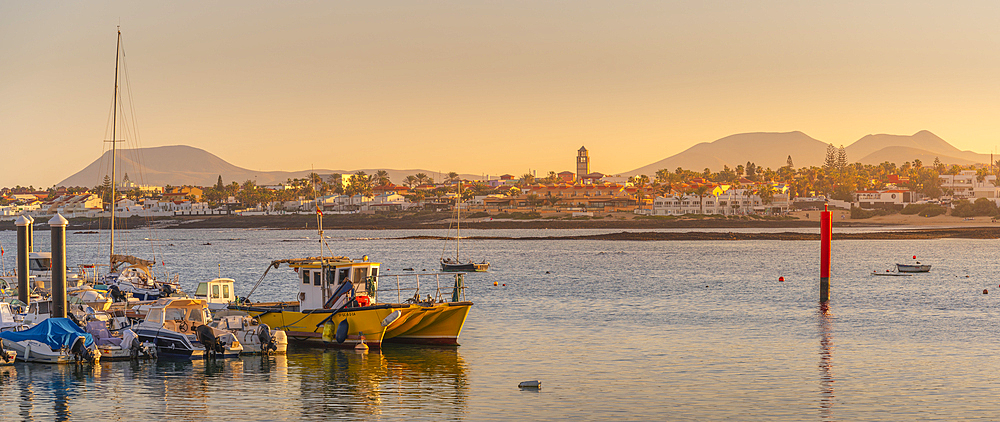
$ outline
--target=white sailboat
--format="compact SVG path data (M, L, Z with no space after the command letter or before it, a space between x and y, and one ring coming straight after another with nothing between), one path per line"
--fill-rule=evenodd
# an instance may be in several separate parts
M454 258L441 256L441 265L442 271L467 272L481 272L488 271L490 263L486 261L476 262L470 260L462 261L460 254L460 222L461 218L460 209L462 189L462 184L460 180L459 184L458 195L455 206L456 212L456 249Z
M119 58L123 56L122 51L121 32L119 28L118 33L116 53L116 63L112 119L112 136L110 141L111 145L111 197L109 267L108 273L102 281L108 286L109 292L117 300L124 296L130 296L141 301L155 300L162 296L168 296L174 293L179 293L180 289L177 283L157 281L152 271L156 261L144 260L128 255L115 254L115 230L117 190L117 143L122 141L117 139L119 88Z

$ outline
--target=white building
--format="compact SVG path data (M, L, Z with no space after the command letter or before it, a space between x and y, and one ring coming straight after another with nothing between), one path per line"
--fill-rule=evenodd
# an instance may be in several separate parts
M916 202L922 198L922 195L909 190L899 189L888 189L886 190L868 190L855 192L855 202L860 208L867 209L879 208L886 209L902 209L907 204Z
M997 178L992 175L987 176L982 183L977 180L977 172L974 170L963 170L957 175L938 175L942 190L950 190L954 199L968 199L974 197L974 191L976 187L985 187L985 185L993 186L991 182Z
M788 195L784 192L774 194L770 203L765 204L762 198L751 189L739 188L741 189L727 189L719 193L719 189L715 190L716 194L707 194L701 198L695 194L673 195L661 196L654 199L652 213L654 215L677 215L692 214L721 215L774 214L787 212L789 206ZM786 190L781 186L782 191Z

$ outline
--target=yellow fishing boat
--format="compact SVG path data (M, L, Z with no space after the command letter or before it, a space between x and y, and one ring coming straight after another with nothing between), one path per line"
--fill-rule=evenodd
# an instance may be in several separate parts
M273 261L265 273L285 263L297 273L298 292L295 301L233 305L229 308L244 311L273 328L284 330L289 340L324 347L354 347L363 341L370 347L377 348L384 342L398 342L424 344L457 345L457 341L472 303L461 299L464 293L463 274L448 274L400 275L390 276L395 282L395 288L380 289L380 264L368 261L367 256L357 260L344 257L314 257ZM396 302L387 303L379 299L385 295L395 296ZM420 277L423 277L425 297L421 294ZM429 278L434 280L433 287L427 288ZM442 276L447 282L445 286L441 286Z

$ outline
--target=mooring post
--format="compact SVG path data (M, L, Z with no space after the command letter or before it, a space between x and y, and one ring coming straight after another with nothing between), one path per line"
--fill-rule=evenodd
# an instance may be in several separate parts
M52 307L51 316L57 318L65 318L67 315L66 304L66 298L67 292L66 287L66 246L65 241L67 220L58 213L48 221L51 229L51 252L52 256L51 263L52 267L51 272L52 277L51 290Z
M820 296L820 302L828 302L830 294L830 279L832 228L832 212L828 211L828 204L821 213L821 251Z
M28 221L27 232L27 238L28 252L29 254L34 252L33 243L33 229L35 221L33 217L27 216Z
M18 300L26 304L29 303L29 270L28 266L29 260L29 235L30 219L23 215L16 219L15 224L17 227L17 249L16 258L17 260Z

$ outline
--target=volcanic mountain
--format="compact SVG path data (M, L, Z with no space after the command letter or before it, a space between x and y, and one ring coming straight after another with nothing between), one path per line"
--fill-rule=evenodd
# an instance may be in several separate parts
M725 164L731 168L751 162L761 167L776 169L786 165L788 155L792 157L794 167L822 166L828 145L801 132L774 133L762 132L731 135L709 143L700 143L680 153L646 166L621 174L626 177L639 174L653 175L660 169L674 170L678 167L699 172L706 167L717 173ZM923 130L909 136L880 134L865 136L845 148L849 162L859 162L863 164L877 164L887 161L899 165L919 159L927 166L937 158L943 163L964 165L989 162L990 155L960 150L929 131Z
M284 183L287 179L304 178L313 172L323 175L335 173L352 174L359 170L346 171L321 169L293 171L257 171L236 166L211 153L201 149L183 145L118 150L117 158L117 179L121 180L126 173L131 182L143 185L163 186L168 185L178 186L182 185L211 186L216 184L220 175L225 183L235 182L242 183L247 180L253 180L259 185L269 185ZM100 185L106 175L110 175L110 151L106 153L82 170L58 183L57 186L83 186L90 187ZM394 183L401 184L406 176L418 173L424 173L438 180L439 173L426 170L395 170L385 169ZM381 169L359 169L370 175ZM462 178L475 178L478 176L462 174Z

